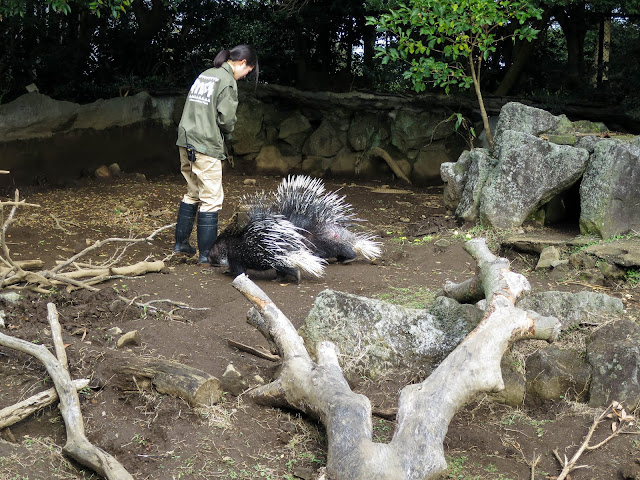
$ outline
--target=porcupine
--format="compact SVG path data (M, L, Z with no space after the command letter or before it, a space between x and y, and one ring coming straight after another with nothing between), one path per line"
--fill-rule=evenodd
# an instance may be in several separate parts
M344 196L340 196L335 192L326 192L322 180L303 175L289 176L281 182L271 202L264 193L243 197L243 203L253 208L260 208L269 213L282 216L302 230L302 235L310 242L313 253L321 258L327 259L334 258L341 263L347 263L354 260L359 254L370 260L381 255L380 243L375 241L373 234L352 232L349 228L361 220L356 218L352 205L346 202Z
M318 277L323 275L325 261L313 255L299 229L280 215L271 214L261 205L255 208L249 208L245 213L245 220L233 222L218 237L208 254L208 259L212 265L228 266L231 274L235 276L245 272L249 269L262 271L271 269L275 269L279 278L289 275L294 276L299 284L301 277L301 270Z

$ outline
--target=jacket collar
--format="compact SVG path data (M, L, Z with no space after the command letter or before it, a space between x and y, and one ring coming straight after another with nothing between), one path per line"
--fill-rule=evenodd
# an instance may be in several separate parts
M221 66L220 68L224 69L226 71L233 77L233 69L232 69L230 64L226 62L224 62Z

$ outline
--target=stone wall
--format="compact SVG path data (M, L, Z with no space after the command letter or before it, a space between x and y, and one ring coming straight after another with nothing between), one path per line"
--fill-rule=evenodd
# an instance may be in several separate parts
M301 92L290 88L271 86L248 87L242 84L237 126L232 139L235 168L248 173L278 174L299 173L338 178L376 178L390 181L394 178L387 162L375 153L377 147L383 149L414 184L440 184L440 164L454 161L467 146L463 137L455 132L450 116L453 111L464 111L445 96L416 97L364 94L360 93L342 94ZM178 172L178 156L175 138L185 96L152 97L146 91L135 95L98 101L85 105L55 100L38 93L27 94L8 104L0 105L0 169L11 170L11 175L0 176L3 185L44 183L59 184L92 173L98 166L118 163L124 172L140 172L150 176Z

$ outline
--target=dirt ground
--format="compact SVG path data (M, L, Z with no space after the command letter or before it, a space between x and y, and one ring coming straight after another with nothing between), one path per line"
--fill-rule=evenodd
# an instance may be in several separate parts
M221 377L229 363L245 374L251 386L274 377L277 365L229 346L228 339L255 347L268 347L262 336L244 321L250 304L231 285L232 279L219 268L201 268L193 261L169 256L174 232L169 228L149 244L136 244L125 251L118 265L145 259L166 261L164 272L102 282L99 293L60 290L47 295L26 294L20 304L0 304L5 316L5 333L50 346L51 342L45 304L56 302L73 378L91 378L90 387L80 392L88 439L117 457L136 479L313 479L326 460L323 426L293 411L258 407L242 396L225 395L221 404L195 409L182 400L144 389L117 389L110 360L122 354L177 361ZM370 229L382 238L384 254L374 263L361 259L347 265L330 265L322 279L304 277L300 284L274 282L275 272L249 273L251 277L299 328L319 292L327 288L412 306L425 305L447 280L461 281L471 276L476 265L461 247L466 237L483 232L462 230L442 207L442 187L416 188L395 184L385 193L375 193L383 182L353 183L326 181L327 189L341 191ZM62 189L23 189L22 197L40 207L23 207L6 235L13 260L41 259L50 267L95 241L111 237L146 236L159 227L173 223L184 181L176 175L143 182L131 176L102 181L86 180ZM531 479L531 461L539 455L534 479L553 478L561 471L552 451L572 456L597 412L577 403L561 402L535 410L507 407L482 396L463 408L451 423L445 445L449 469L443 478L468 479ZM60 454L65 440L64 426L56 406L0 432L0 480L84 479L97 477ZM0 347L0 409L52 386L42 365L25 355ZM633 469L640 454L640 438L635 431L585 455L579 463L590 466L572 473L573 480L638 478L621 474L622 469ZM588 290L589 285L567 281L574 277L556 278L532 270L536 260L523 254L500 252L511 259L513 268L529 277L534 290ZM281 179L273 177L255 177L256 185L245 185L246 176L225 173L225 206L221 214L222 224L229 219L242 194L275 188ZM353 389L368 395L376 407L393 408L402 385L392 379L375 382L363 378ZM184 302L190 307L174 311L182 318L167 318L118 300L118 294L138 301L165 300ZM630 314L638 319L638 287L624 283L601 289L624 300ZM111 327L140 331L141 344L116 350L117 334ZM394 422L373 417L375 437L382 442L392 438ZM108 245L83 262L100 262L112 257L116 247ZM595 433L599 439L607 433L604 426ZM158 304L168 310L174 308L167 302Z

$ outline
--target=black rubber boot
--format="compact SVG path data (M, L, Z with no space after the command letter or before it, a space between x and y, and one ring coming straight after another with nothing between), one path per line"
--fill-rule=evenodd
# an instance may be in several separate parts
M209 265L208 254L217 238L218 212L214 212L199 212L197 220L197 238L199 254L198 263Z
M181 202L179 207L175 235L176 242L172 252L177 253L181 253L189 255L193 255L196 253L196 249L189 244L189 239L193 226L198 206L197 204L190 204L183 202Z

